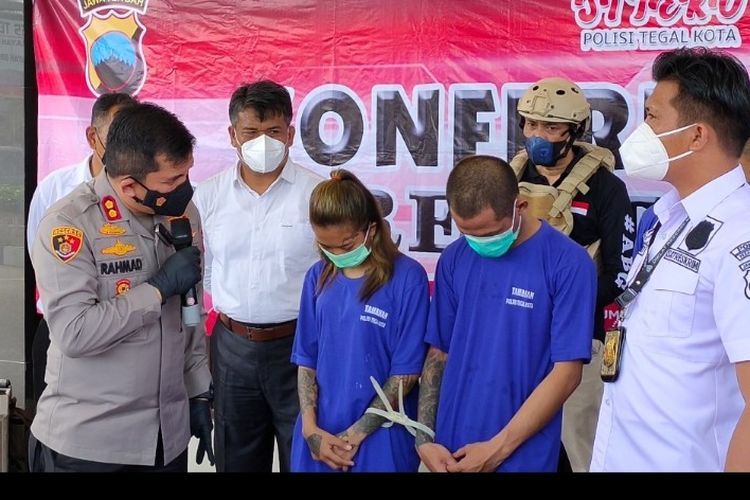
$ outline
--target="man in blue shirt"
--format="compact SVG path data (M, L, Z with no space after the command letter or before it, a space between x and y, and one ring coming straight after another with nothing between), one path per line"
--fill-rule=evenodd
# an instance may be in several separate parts
M419 400L419 422L436 431L435 440L418 430L416 445L423 463L432 471L556 471L561 437L561 406L580 382L583 363L590 361L596 289L596 269L584 249L546 223L527 214L527 202L520 199L516 178L506 162L490 156L471 156L460 161L451 172L447 185L447 198L451 215L463 236L448 246L440 257L435 276L435 294L431 304L426 339L430 346L422 373Z

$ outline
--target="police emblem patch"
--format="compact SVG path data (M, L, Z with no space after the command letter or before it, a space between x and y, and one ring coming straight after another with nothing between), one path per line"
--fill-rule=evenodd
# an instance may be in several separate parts
M147 30L138 16L146 13L148 0L79 0L80 14L87 21L79 30L85 44L87 58L85 76L90 90L97 96L112 92L122 92L134 95L138 93L144 84L147 70L143 47L143 38Z
M105 255L110 255L123 256L128 254L136 250L138 248L134 245L124 243L118 239L115 244L109 247L102 249L101 253Z
M129 291L131 287L131 283L130 280L126 279L121 279L116 282L116 295L120 295Z
M51 238L51 243L54 255L63 263L68 263L74 259L80 251L82 247L84 233L80 230L74 227L68 226L60 226L52 229Z

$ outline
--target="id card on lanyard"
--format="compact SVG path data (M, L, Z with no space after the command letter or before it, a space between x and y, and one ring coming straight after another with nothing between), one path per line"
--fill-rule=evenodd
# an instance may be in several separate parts
M639 269L625 291L614 300L621 308L615 328L605 332L604 349L600 374L603 382L615 382L620 374L620 363L624 346L626 329L620 322L629 306L643 289L653 273L657 265L665 254L674 244L689 222L687 217L679 226L666 243L652 259L648 259L648 252L661 225L658 221L656 226L647 232L644 238L643 259Z

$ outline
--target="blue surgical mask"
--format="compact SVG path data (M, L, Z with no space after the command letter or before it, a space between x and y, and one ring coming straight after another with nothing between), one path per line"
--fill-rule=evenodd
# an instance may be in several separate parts
M369 233L369 226L363 242L363 243L356 248L348 252L341 254L334 254L319 245L322 251L335 266L339 269L356 267L366 260L372 251L365 246Z
M513 225L507 230L497 235L482 237L468 235L464 235L469 246L482 257L497 258L506 254L516 240L520 232L521 224L520 219L518 227L514 232ZM516 209L514 201L514 207L512 219L515 224Z
M555 142L551 142L541 137L534 136L526 139L525 148L529 158L534 165L549 166L554 166L563 155L562 153L569 141L567 140Z

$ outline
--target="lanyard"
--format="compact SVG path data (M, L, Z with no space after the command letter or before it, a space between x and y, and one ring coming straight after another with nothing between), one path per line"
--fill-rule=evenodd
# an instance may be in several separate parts
M649 247L653 244L653 241L660 226L660 223L653 229L644 250L645 260L632 282L623 293L618 296L615 300L619 306L623 309L631 303L643 289L653 273L657 265L665 254L672 246L689 222L689 216L680 225L666 243L652 259L647 260Z

